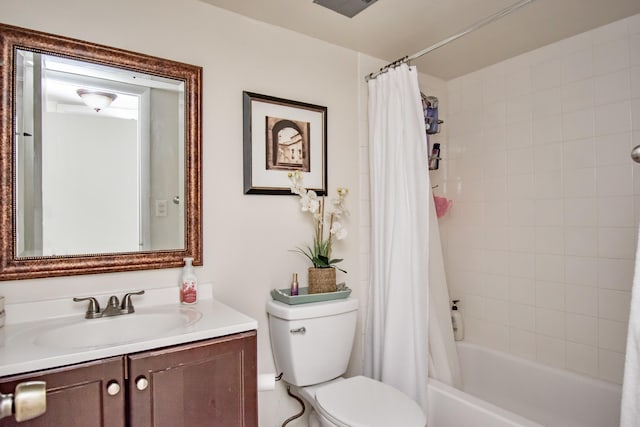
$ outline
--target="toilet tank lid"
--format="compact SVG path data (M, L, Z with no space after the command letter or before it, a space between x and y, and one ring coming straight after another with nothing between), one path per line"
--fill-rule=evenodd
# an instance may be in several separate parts
M267 312L272 315L287 320L294 320L319 317L341 314L357 310L358 308L358 299L350 297L345 299L294 305L285 304L279 301L269 300L266 307Z

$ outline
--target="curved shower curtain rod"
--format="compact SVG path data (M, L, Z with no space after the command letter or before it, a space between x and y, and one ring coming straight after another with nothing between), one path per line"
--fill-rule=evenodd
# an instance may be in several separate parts
M439 48L482 27L501 18L536 0L522 0L506 8L475 23L469 27L456 34L449 37L431 46L412 55L403 57L385 66L378 71L365 76L365 81L368 81L377 77L385 72L389 69L418 58Z

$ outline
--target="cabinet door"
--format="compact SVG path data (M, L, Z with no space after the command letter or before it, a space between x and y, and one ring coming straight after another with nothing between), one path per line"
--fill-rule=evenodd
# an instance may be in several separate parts
M158 350L129 355L129 393L130 403L129 414L131 427L189 427L212 426L228 427L243 426L257 426L257 402L256 331L242 333Z
M0 420L0 426L33 427L120 427L125 425L125 412L124 357L120 356L66 367L58 368L27 374L5 377L0 379L0 392L4 394L13 393L17 384L26 381L45 381L47 392L47 409L45 414L31 420L19 423L15 422L13 417ZM121 387L116 394L112 395L107 392L107 387L114 381ZM113 394L118 389L111 386L110 390Z

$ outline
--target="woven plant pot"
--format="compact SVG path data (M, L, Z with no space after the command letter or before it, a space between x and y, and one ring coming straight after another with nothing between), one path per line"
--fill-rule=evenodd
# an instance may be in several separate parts
M308 270L308 294L334 292L337 290L336 281L336 269L332 267L330 268L318 268L310 267Z

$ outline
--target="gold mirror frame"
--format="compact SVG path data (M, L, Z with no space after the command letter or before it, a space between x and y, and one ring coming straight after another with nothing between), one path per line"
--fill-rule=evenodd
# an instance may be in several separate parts
M201 140L202 68L200 67L69 38L3 24L0 24L0 45L2 50L0 61L1 88L0 102L0 280L12 280L99 273L181 267L185 256L194 258L193 265L202 265L201 170ZM15 160L14 143L15 113L14 60L17 48L105 65L183 81L185 85L185 216L185 240L184 250L177 250L41 257L16 257L16 232L15 181L14 170Z

